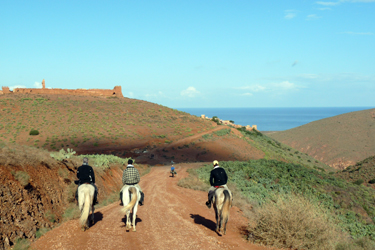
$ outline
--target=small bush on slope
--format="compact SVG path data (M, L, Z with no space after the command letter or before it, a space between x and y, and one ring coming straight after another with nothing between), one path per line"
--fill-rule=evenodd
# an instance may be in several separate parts
M310 202L300 195L280 195L274 202L267 203L256 212L257 218L255 227L249 227L250 237L252 241L266 245L270 245L282 248L295 249L305 249L328 250L333 249L335 244L338 240L339 236L332 222L328 218L324 211Z

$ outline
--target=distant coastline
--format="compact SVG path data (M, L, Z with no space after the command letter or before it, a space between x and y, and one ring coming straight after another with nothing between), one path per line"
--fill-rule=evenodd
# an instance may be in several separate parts
M257 125L258 130L266 133L275 132L291 129L314 121L342 114L362 110L375 108L375 107L307 107L309 108L301 107L296 108L181 108L177 109L199 117L204 114L209 117L217 116L219 118L225 120L231 120L235 123L243 126L250 125Z

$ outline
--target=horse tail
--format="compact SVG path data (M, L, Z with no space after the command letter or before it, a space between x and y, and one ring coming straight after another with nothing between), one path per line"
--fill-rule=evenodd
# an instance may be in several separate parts
M124 214L128 212L126 211L133 209L133 208L135 205L138 199L137 194L137 189L135 187L131 187L128 189L131 194L132 194L132 198L130 202L121 210Z
M83 207L81 211L80 223L82 227L83 226L86 225L90 211L91 203L92 198L91 200L89 189L88 190L85 186L83 190L84 199L80 200L83 201L84 201Z
M224 226L227 222L229 218L229 214L231 206L231 198L229 193L228 190L224 190L223 192L224 196L223 207L222 206L221 217L222 221L224 224Z

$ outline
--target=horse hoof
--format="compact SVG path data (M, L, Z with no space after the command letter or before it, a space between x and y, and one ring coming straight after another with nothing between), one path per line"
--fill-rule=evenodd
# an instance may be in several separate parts
M133 232L136 232L136 229L134 227Z

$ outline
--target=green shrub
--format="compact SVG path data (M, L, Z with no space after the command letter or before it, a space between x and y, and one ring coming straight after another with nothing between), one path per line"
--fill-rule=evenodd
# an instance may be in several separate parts
M37 240L39 238L46 233L51 230L51 229L43 227L39 229L36 231L36 236Z
M32 129L29 133L29 135L39 135L39 131L37 130Z
M44 215L47 220L53 223L56 221L55 214L53 214L51 210L48 210Z
M359 179L355 181L352 183L356 185L360 185L365 181L363 179Z
M369 181L370 184L374 184L375 183L375 179L373 179Z
M207 140L208 139L212 138L212 134L204 134L203 136L202 134L202 138Z
M218 136L223 136L228 134L232 131L229 129L223 129L221 130L213 132Z
M51 153L50 156L55 159L59 161L63 161L64 159L68 159L72 157L72 156L77 153L72 149L68 148L66 152L65 151L63 148L57 153Z
M215 122L219 125L221 125L220 120L217 116L213 116L211 120Z
M81 156L77 156L82 159L86 156L89 160L89 162L93 161L93 166L98 167L104 169L108 168L111 164L113 164L126 165L128 160L132 158L122 158L112 155L79 155Z
M18 238L16 241L16 242L13 248L11 249L14 250L22 250L29 249L30 245L30 241L26 239L22 238Z

